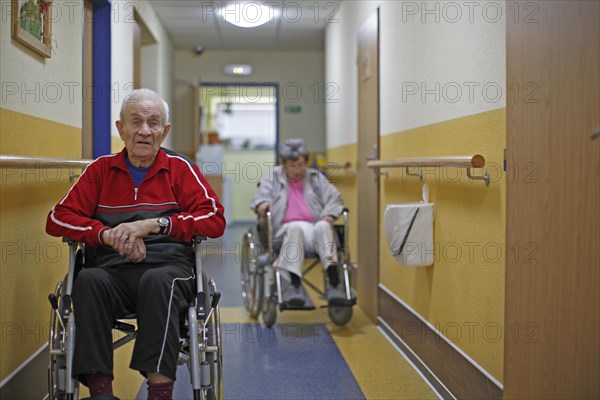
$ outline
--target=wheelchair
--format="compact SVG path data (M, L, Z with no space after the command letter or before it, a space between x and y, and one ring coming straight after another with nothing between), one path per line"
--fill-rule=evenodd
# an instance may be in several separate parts
M196 280L197 294L193 303L189 305L180 322L180 347L178 365L188 364L194 400L208 400L221 399L223 382L222 365L222 343L220 317L218 304L221 294L217 290L214 279L208 279L202 268L200 244L206 237L195 237L193 241L196 263L196 277L203 277ZM66 238L62 239L69 244L69 270L64 280L57 283L55 291L48 296L51 306L49 338L48 399L53 400L77 400L79 396L79 382L71 376L75 343L75 324L71 295L76 274L85 264L86 246ZM120 320L113 321L113 328L124 334L119 339L113 342L113 350L135 339L137 333L135 325L122 321L135 319L135 315L129 315Z
M273 267L273 263L277 257L280 243L273 243L273 237L271 211L267 211L266 216L258 219L256 227L250 229L244 234L242 242L241 269L241 293L244 306L252 318L257 318L260 314L266 326L270 327L275 324L277 317L277 307L280 311L291 310L312 310L316 308L310 300L302 307L293 306L283 301L283 291L281 273ZM351 285L351 273L355 266L350 260L348 241L348 210L344 209L342 214L343 224L334 224L334 233L337 238L338 260L338 270L341 276L340 283L343 287L346 296L345 304L333 306L324 305L328 310L329 317L336 325L344 325L352 319L352 308L357 302L355 292ZM321 298L325 298L324 291L305 277L316 266L320 264L320 260L316 254L306 252L305 259L314 259L302 272L302 282L318 293ZM325 287L325 277L323 287Z

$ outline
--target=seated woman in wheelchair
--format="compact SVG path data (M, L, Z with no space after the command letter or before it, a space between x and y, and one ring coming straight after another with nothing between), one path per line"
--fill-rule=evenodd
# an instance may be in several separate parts
M167 103L156 93L147 89L138 89L124 99L117 128L125 147L120 153L101 157L89 165L69 192L49 213L46 228L49 234L82 242L93 248L92 268L83 269L77 276L72 295L77 326L75 340L73 375L90 389L92 399L115 399L112 392L113 368L111 324L114 319L133 313L137 313L138 331L130 366L148 378L148 399L171 398L179 348L179 314L195 296L194 252L191 243L193 236L219 237L225 229L223 208L214 192L195 165L181 156L160 148L170 129Z
M308 150L303 139L289 139L284 142L279 153L281 164L273 169L268 177L261 181L258 192L251 201L251 206L261 217L265 216L267 210L271 210L274 236L273 242L282 245L273 266L282 272L282 276L289 282L283 294L283 301L290 305L301 307L306 303L306 293L301 285L302 269L306 252L314 252L319 256L327 276L327 283L325 292L329 305L345 303L346 297L339 278L336 241L334 237L333 223L342 212L343 204L339 191L319 171L307 167Z

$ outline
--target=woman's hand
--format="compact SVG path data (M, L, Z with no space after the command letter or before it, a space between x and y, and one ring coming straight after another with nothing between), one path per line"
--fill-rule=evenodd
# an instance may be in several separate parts
M327 221L330 225L333 225L335 221L335 219L330 215L326 215L321 218L321 220Z
M267 211L271 208L271 204L267 202L262 202L257 208L257 213L260 217L264 217L265 216Z

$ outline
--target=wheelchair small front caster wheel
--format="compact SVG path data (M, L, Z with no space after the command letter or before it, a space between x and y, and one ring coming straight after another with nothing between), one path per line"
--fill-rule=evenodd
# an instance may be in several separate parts
M268 299L267 302L266 306L266 310L263 311L262 315L263 321L267 327L272 327L274 324L276 320L277 314L277 303L272 299Z
M348 306L342 307L329 307L328 312L330 319L337 325L344 325L351 320L352 316L352 307Z
M206 393L206 399L209 400L220 400L218 399L217 398L215 392L213 389L208 389Z

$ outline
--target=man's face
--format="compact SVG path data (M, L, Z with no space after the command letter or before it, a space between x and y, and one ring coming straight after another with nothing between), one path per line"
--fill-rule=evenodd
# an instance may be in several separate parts
M303 178L304 176L306 165L306 161L304 157L299 157L298 159L293 161L291 160L286 160L283 165L287 178L292 181L295 181Z
M116 125L121 138L124 142L129 158L133 164L139 163L146 164L153 161L162 143L166 137L170 129L170 124L164 124L162 113L162 105L153 99L143 98L131 101L126 108L122 121L117 121Z

